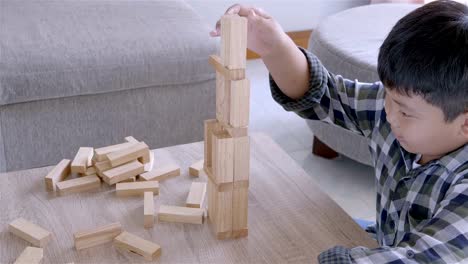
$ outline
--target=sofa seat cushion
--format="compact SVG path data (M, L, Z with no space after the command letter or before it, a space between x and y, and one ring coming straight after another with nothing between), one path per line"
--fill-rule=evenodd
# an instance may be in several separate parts
M0 105L89 94L93 94L146 87L174 85L206 81L215 77L214 72L208 63L208 56L217 51L219 41L209 37L209 28L187 3L180 1L103 1L99 0L87 1L76 0L60 1L43 0L39 1L0 1Z

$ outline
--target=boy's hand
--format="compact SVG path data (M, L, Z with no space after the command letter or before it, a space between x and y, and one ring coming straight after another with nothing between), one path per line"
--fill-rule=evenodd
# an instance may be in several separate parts
M247 47L262 57L267 56L275 52L275 49L277 49L287 41L287 36L279 24L274 19L261 9L249 6L236 4L227 9L226 14L236 14L247 18L248 24ZM211 31L210 36L215 37L220 36L220 19L216 24L215 30Z

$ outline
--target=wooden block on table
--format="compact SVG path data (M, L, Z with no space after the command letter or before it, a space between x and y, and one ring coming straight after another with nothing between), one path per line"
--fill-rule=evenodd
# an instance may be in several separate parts
M204 209L200 208L193 208L176 206L160 205L158 216L159 221L170 222L186 223L191 224L203 224Z
M247 20L245 17L241 17L237 15L224 15L221 19L221 49L220 51L222 64L229 69L246 69L247 32Z
M101 182L100 178L95 175L88 175L90 176L85 176L64 181L57 183L57 188L60 195L64 195L74 193L82 192L99 188L101 184Z
M71 163L71 161L67 159L64 159L61 161L46 175L45 180L46 189L49 191L55 191L56 187L56 183L62 181L66 179L70 173L71 169L70 167Z
M144 239L125 231L124 231L114 239L114 246L123 250L127 250L142 256L146 259L150 261L157 257L161 255L161 249L159 245L150 241Z
M209 63L213 66L215 70L223 75L226 80L240 80L245 79L245 68L237 69L229 69L222 64L221 59L219 56L215 55L210 55L209 58Z
M186 207L198 208L202 208L203 203L205 198L206 192L207 183L205 182L192 182L188 196L186 202Z
M248 188L235 188L233 190L232 217L233 215L232 224L233 234L233 238L237 238L247 236L248 234Z
M117 183L116 186L116 195L120 197L131 196L141 196L146 192L151 192L155 194L159 194L159 182L157 181L137 181L139 182Z
M92 164L91 159L92 161L93 155L93 148L89 147L80 147L71 164L71 172L74 173L79 173L84 174L86 171L87 167L91 166Z
M218 239L226 239L232 237L232 226L233 214L232 210L233 200L233 193L232 189L227 191L219 192L216 188L215 184L208 178L208 210L209 218L211 225L213 231Z
M88 167L86 171L83 175L87 176L91 175L96 174L96 168L93 166L89 167Z
M146 228L150 228L154 226L154 214L155 216L154 207L154 202L153 197L154 193L152 192L144 192L144 227Z
M149 162L145 163L144 166L144 171L147 172L153 170L154 164L154 152L150 150L149 153Z
M129 147L121 150L112 152L107 154L107 158L110 162L112 167L114 167L130 162L130 161L145 157L144 160L146 161L141 163L145 163L149 161L149 147L143 142L138 142L140 143L136 143Z
M141 173L139 178L145 181L162 181L170 178L175 177L180 175L180 168L178 165L174 164L169 164L164 166L160 167L153 168L153 170L148 172Z
M126 143L122 143L108 146L100 148L95 149L94 152L94 159L98 162L107 160L107 154L113 152L121 150L129 147L135 144L136 143L130 142L124 142Z
M199 177L201 172L202 170L203 172L204 160L200 160L193 164L189 167L189 174L190 176Z
M212 133L212 170L211 172L214 177L214 184L228 183L233 182L234 164L234 140L226 131Z
M208 179L214 183L214 188L219 192L224 192L233 190L235 188L248 188L249 186L249 180L241 180L233 182L225 182L217 184L215 182L214 177L211 171L212 170L208 168L204 168L204 171Z
M136 178L138 177L136 176L120 181L119 183L125 183L132 182L136 182L137 180Z
M229 124L234 127L247 127L249 124L250 99L250 84L248 79L242 79L244 80L231 81L230 88L230 99L229 108L230 106L229 115Z
M132 177L136 176L144 172L144 166L138 161L133 161L123 165L110 169L106 171L102 172L103 177L102 178L104 181L110 185L112 185L116 183Z
M48 231L37 225L26 220L22 218L18 218L9 224L9 231L15 235L33 244L34 246L44 248L51 239L53 235Z
M94 167L96 168L96 172L100 172L101 173L112 168L112 166L109 160L105 161L95 162Z
M42 261L43 255L43 250L42 248L32 247L26 247L26 248L16 260L13 264L38 264Z
M116 222L91 229L74 233L73 238L74 236L74 244L76 249L79 250L97 246L105 243L112 242L115 237L119 235L122 231L122 227L121 227L120 223Z

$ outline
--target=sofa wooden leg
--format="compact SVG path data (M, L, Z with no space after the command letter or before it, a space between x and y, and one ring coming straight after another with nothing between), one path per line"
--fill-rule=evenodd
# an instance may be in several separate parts
M324 143L314 136L313 142L313 146L312 150L313 154L327 159L331 159L335 158L339 156L339 154Z

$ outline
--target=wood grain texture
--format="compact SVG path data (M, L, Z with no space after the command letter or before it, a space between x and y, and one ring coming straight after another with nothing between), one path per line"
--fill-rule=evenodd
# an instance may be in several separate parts
M133 161L120 166L110 169L106 171L102 172L103 176L102 178L107 184L112 185L116 183L136 176L144 172L144 165L138 161Z
M236 128L241 127L246 127L249 125L250 103L250 81L247 79L242 79L244 80L231 81L230 90L227 92L230 92L230 99L229 108L230 106L229 115L229 125Z
M179 165L172 163L174 164L166 164L162 166L157 166L153 168L153 170L146 172L143 173L139 175L140 180L149 181L162 181L175 177L180 176L180 169Z
M203 208L203 204L205 199L206 193L207 183L205 182L192 182L189 193L187 197L186 204L187 207L199 208Z
M56 183L65 180L69 175L71 171L70 164L71 166L71 161L68 159L63 159L46 175L45 180L46 189L49 191L55 191L56 189Z
M79 250L88 248L93 247L110 242L112 242L114 238L122 232L122 228L119 222L108 224L101 226L95 227L91 229L84 230L73 233L74 244L76 249Z
M151 192L155 194L159 194L159 182L157 181L140 181L136 182L131 182L117 183L116 186L116 194L118 197L135 196L143 196L145 192Z
M13 264L38 264L42 261L43 255L43 250L42 248L32 247L27 247L16 260Z
M93 156L93 148L91 147L80 147L72 162L71 163L71 172L74 173L79 173L84 174L86 171L87 167L92 165L91 161Z
M34 223L23 218L18 218L11 222L8 226L9 232L29 242L35 246L43 248L47 245L52 238L52 234L47 230L41 227Z
M52 167L48 167L0 174L0 200L9 202L0 203L0 226L7 226L14 218L23 217L56 234L44 253L43 264L72 262L79 263L119 263L142 262L137 256L122 254L110 246L104 245L79 252L74 249L72 232L113 222L120 222L123 229L147 240L153 241L163 248L164 252L157 260L164 263L283 263L288 262L315 263L317 255L321 252L336 245L348 247L365 246L373 248L378 245L338 205L319 189L313 180L277 145L267 136L254 133L250 135L251 153L249 198L248 238L219 241L214 237L209 224L193 225L174 223L158 223L151 229L146 229L142 226L143 218L143 205L141 197L117 198L113 191L114 187L103 184L100 191L61 197L53 195L45 190L43 185L44 177ZM203 158L203 143L199 142L155 150L155 166L171 163L176 163L185 168ZM161 194L155 201L155 208L162 204L184 204L193 179L185 170L181 176L161 183ZM12 263L29 243L8 232L0 232L0 263Z
M95 175L90 175L59 182L57 183L57 187L59 195L65 195L74 193L83 192L99 188L101 184L101 182L100 178Z
M219 56L215 55L210 55L209 60L209 62L217 72L223 75L226 80L240 80L245 78L245 69L229 69L222 64L221 59Z
M221 61L226 68L230 69L245 69L246 67L247 34L247 18L236 15L224 15L221 19L221 48L220 53Z

